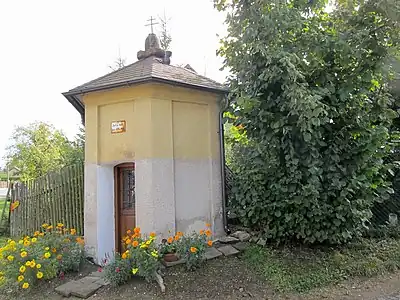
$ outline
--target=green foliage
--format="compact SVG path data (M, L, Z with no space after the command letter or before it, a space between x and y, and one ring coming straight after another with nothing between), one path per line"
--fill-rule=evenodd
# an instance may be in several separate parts
M207 246L207 236L211 234L207 230L207 234L203 233L194 233L190 235L184 235L180 240L178 247L178 253L181 258L185 259L186 263L187 270L194 270L200 267L204 263L205 259L205 253Z
M116 286L118 286L128 282L132 275L131 270L131 266L129 260L123 259L122 259L120 254L116 253L114 256L107 264L102 270L104 273L105 278L109 281L111 285Z
M41 176L51 171L55 171L74 163L83 162L84 158L84 133L82 128L74 141L69 141L65 135L61 131L57 130L51 125L41 122L33 123L25 127L17 127L12 134L11 143L7 150L6 159L10 168L17 168L21 180L30 180Z
M392 148L389 131L392 120L398 115L392 110L393 98L389 92L387 82L392 76L387 64L388 58L399 51L399 24L392 11L399 12L399 2L392 0L352 2L352 5L338 5L330 14L324 9L327 1L262 1L215 0L218 9L227 11L228 36L223 40L219 54L225 58L225 66L230 69L231 103L230 108L231 120L245 139L233 142L232 151L235 159L232 163L237 179L233 191L233 209L245 225L262 229L267 238L276 240L295 239L309 243L322 242L341 243L361 234L371 215L371 208L376 202L387 199L393 191L388 181L394 172L384 159Z
M317 288L340 282L351 277L370 277L389 272L394 272L400 268L400 242L396 240L387 239L389 240L365 240L340 248L333 249L329 248L314 249L306 248L283 248L279 249L263 248L256 246L252 246L245 252L244 257L247 262L279 291L288 291L305 292Z

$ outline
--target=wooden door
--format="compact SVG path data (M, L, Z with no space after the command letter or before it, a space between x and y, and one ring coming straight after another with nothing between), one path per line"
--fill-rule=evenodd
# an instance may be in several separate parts
M116 193L115 197L116 203L116 250L121 253L124 249L122 239L125 236L128 229L132 230L135 226L135 173L134 164L125 164L119 165L115 167L115 189Z

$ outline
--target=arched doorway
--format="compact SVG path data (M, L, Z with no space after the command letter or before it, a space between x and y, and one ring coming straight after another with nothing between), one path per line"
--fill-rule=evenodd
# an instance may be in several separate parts
M135 220L136 216L135 209L135 172L134 163L126 163L118 165L114 168L115 194L115 202L116 222L115 226L116 234L115 233L116 241L116 251L120 252L123 250L122 243L122 239L128 229L133 229L135 226Z

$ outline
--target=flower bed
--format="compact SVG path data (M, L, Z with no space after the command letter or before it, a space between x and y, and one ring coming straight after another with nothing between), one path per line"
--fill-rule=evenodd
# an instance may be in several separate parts
M33 236L26 236L19 240L9 239L5 245L0 250L0 286L13 289L18 288L27 289L38 284L40 281L52 279L58 276L64 276L64 272L78 271L81 263L84 258L84 242L81 237L77 237L75 229L71 229L65 228L63 224L58 223L56 227L48 224L42 224L42 230L34 232Z
M210 229L202 230L198 233L188 235L178 232L174 235L162 240L157 246L157 237L155 233L151 233L147 236L142 235L138 227L132 230L128 230L126 235L123 239L125 246L124 252L120 253L115 253L113 257L104 259L102 268L99 270L105 272L105 278L109 280L112 285L120 285L127 282L133 276L138 276L143 278L148 281L154 280L164 255L171 254L175 254L179 257L185 260L187 268L191 270L198 268L205 259L206 246L211 247L213 242L210 239L212 234Z

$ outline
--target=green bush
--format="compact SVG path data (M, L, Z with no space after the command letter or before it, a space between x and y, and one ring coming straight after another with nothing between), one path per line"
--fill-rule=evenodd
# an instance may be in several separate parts
M393 165L383 161L393 147L389 131L392 121L398 114L392 110L393 98L386 87L390 76L387 66L389 55L399 50L399 23L390 13L395 5L399 7L398 0L367 1L348 9L340 6L330 14L321 8L326 1L254 1L247 2L215 0L217 7L222 10L226 9L230 11L227 21L229 29L220 51L233 75L229 82L231 90L230 104L231 120L245 138L232 145L233 156L232 167L237 176L232 193L232 208L243 224L261 230L267 238L279 241L293 239L308 243L323 242L342 243L362 234L371 216L371 209L376 202L387 200L392 192L390 178L394 174Z

